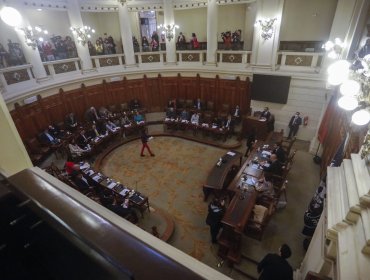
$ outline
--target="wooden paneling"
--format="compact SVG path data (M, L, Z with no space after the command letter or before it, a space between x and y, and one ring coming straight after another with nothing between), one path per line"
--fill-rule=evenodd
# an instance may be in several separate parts
M158 111L163 111L169 99L175 98L187 100L188 99L194 100L199 97L203 101L214 101L215 112L221 110L223 104L228 104L232 110L238 104L244 113L247 112L250 106L250 81L240 81L239 77L235 80L223 80L218 77L214 78L202 78L198 75L195 77L183 77L179 74L175 77L163 77L159 74L158 77L148 78L144 75L142 79L128 80L125 78L121 81L113 82L109 83L105 81L101 84L87 87L83 84L77 89L66 91L60 89L59 93L45 98L38 97L37 101L31 104L21 106L17 104L11 114L23 140L34 137L52 123L57 123L64 120L66 114L71 112L75 113L79 121L84 121L84 114L89 107L93 106L97 109L103 106L108 108L110 105L128 103L136 97L149 112Z

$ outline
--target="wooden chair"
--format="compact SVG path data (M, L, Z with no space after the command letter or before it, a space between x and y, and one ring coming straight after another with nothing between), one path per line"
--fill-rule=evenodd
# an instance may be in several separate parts
M191 99L187 99L185 105L187 109L193 108L194 107L193 100Z
M124 112L129 110L129 108L128 103L122 103L121 105L120 103L120 108L121 112Z
M109 111L112 113L119 113L120 109L119 111L117 107L114 103L113 105L109 105Z
M282 141L282 145L281 145L284 150L285 150L288 155L290 154L290 151L292 147L296 140L296 137L291 138L293 139L285 139Z
M186 107L185 104L185 100L183 99L178 99L177 104L177 109L182 109Z
M207 101L206 108L207 111L212 111L213 113L214 109L214 102L212 101Z
M293 161L296 154L297 150L294 150L293 152L289 154L287 161L287 164L290 164L290 167L293 163Z

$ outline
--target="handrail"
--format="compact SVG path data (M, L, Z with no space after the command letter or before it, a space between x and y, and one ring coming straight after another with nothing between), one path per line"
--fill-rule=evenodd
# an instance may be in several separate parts
M75 240L76 247L83 245L90 247L91 251L98 254L107 262L118 269L127 271L136 279L216 279L231 279L158 239L106 209L35 166L34 168L24 170L8 178L13 191L30 200L32 209L71 241Z

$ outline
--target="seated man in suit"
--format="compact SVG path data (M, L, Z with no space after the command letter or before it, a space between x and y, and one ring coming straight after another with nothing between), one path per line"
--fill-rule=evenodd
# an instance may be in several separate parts
M85 194L86 193L94 190L94 187L89 184L86 178L84 178L83 174L79 172L77 172L72 174L72 180L73 182L77 187L80 192Z
M186 109L183 109L180 115L180 120L184 120L188 121L189 119L189 114Z
M105 107L101 107L99 110L99 114L100 118L107 119L113 116L112 112L111 112L107 109Z
M194 102L194 108L198 110L202 110L203 108L203 102L199 99L201 98L197 98Z
M176 99L171 99L168 101L167 108L172 108L176 109Z
M200 121L199 115L200 114L195 112L191 117L191 123L194 124L199 125L199 119Z
M78 124L74 113L70 113L66 116L65 121L65 125L67 129L71 131L75 131L77 127Z
M93 122L98 120L101 118L98 115L96 110L95 107L90 107L85 113L85 117L86 121L91 122Z
M263 169L264 171L274 175L282 175L282 165L278 159L276 154L271 154L270 160L268 162L269 165L267 166L263 166Z
M108 131L106 126L106 122L105 120L101 120L96 122L96 128L100 136L104 136L103 137L108 135Z
M131 206L128 198L127 197L121 205L118 202L116 197L114 195L113 197L113 201L110 202L112 203L107 203L106 207L113 212L122 217L125 218L129 215L131 216L133 220L132 221L133 223L137 223L138 219L136 212L133 210Z
M60 139L61 138L64 136L64 130L60 130L58 126L49 125L48 128L48 130L49 134L56 138Z
M131 122L126 112L124 112L121 118L120 122L121 126L130 126L131 124Z
M224 120L222 126L225 130L226 128L227 133L225 135L225 139L223 140L226 140L226 137L229 136L231 137L234 132L234 120L233 120L231 115L229 114L227 118L227 119Z
M171 119L176 119L176 114L175 109L170 107L170 108L167 109L166 114L166 118Z
M61 140L52 135L49 131L49 129L45 129L43 133L40 136L40 141L46 144L52 145L56 145L62 142L61 141Z
M109 132L114 133L120 130L120 127L116 125L111 121L108 120L106 123L106 128Z
M130 105L130 109L133 110L139 110L141 107L141 105L139 101L137 100L139 99L134 98L136 99L131 100Z
M280 162L280 163L284 164L286 161L286 154L285 150L281 147L281 143L280 142L276 142L274 145L274 147L272 151L272 154L276 154L277 158Z
M267 107L266 106L259 117L260 121L261 120L269 121L271 114L269 111L269 108Z
M91 133L87 133L85 130L81 130L76 140L76 141L80 148L85 149L83 150L91 149L90 144L91 139L94 137Z
M136 115L134 117L134 121L138 124L143 124L145 122L144 119L143 115L138 112L136 112Z

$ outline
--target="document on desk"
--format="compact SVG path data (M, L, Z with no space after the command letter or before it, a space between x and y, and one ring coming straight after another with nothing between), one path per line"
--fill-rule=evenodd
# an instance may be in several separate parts
M120 195L125 196L126 196L126 195L130 190L129 189L125 189L121 191L120 194Z
M231 151L227 152L227 155L234 156L235 156L236 153L235 153Z
M271 156L271 152L267 151L263 151L262 154L264 157L270 157Z
M248 177L246 181L247 184L253 186L255 186L256 182L256 180L254 178Z
M101 179L100 175L97 175L92 178L92 179L97 182L99 182L100 178Z
M86 162L84 163L81 165L80 164L80 169L83 170L89 168L90 168L90 167L89 163Z
M252 164L251 167L255 169L258 169L259 168L259 164Z
M111 182L107 187L110 189L111 189L117 185L115 182Z

